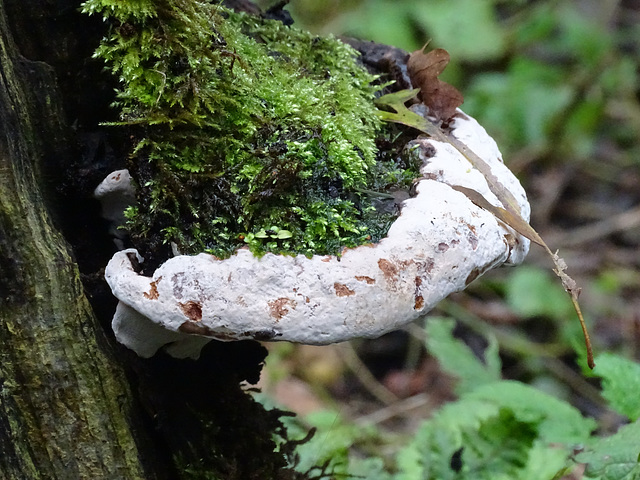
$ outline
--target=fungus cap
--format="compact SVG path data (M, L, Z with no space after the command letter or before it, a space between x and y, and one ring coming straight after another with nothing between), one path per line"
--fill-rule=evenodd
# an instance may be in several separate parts
M106 279L120 303L112 322L117 339L144 357L152 356L161 346L171 343L170 353L180 357L197 357L200 349L209 338L225 341L248 339L288 341L319 345L339 342L359 337L376 337L421 317L450 293L462 290L479 275L503 264L519 264L529 250L529 241L504 224L489 212L478 207L452 186L463 186L477 191L493 204L500 206L500 202L490 190L485 178L452 145L420 137L409 145L418 149L423 162L415 196L405 201L400 215L392 225L386 237L378 243L345 250L341 256L285 256L268 253L259 259L244 248L227 259L221 260L209 254L173 257L160 266L150 278L135 272L135 250L131 249L116 253L106 268ZM495 177L517 198L524 219L528 219L530 211L525 193L518 181L503 163L496 143L475 120L460 113L453 124L452 134L487 162Z
M125 169L114 171L109 175L98 185L94 191L94 197L100 202L102 210L102 217L109 221L111 226L109 232L113 237L118 248L122 248L122 240L125 236L124 232L117 227L125 223L125 219L124 212L127 207L135 202L135 191L129 171Z

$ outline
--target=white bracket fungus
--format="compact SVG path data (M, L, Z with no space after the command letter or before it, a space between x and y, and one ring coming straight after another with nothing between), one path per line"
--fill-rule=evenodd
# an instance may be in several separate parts
M477 191L493 204L500 205L499 200L492 194L484 177L452 145L420 137L412 143L420 152L423 162L415 196L405 201L400 215L391 227L386 237L378 243L345 250L342 256L285 256L269 254L257 259L245 248L224 261L207 254L173 257L158 268L150 278L135 272L136 251L132 249L116 253L106 268L106 280L120 303L113 319L113 327L118 340L144 357L152 356L160 347L170 344L168 352L178 357L197 357L202 346L210 339L226 341L248 339L289 341L310 344L327 344L359 337L376 337L421 317L450 293L462 290L482 273L506 263L519 264L528 252L529 242L487 211L480 208L451 186L462 186ZM475 120L460 113L453 124L453 134L487 162L496 178L516 197L525 220L530 216L525 193L515 176L504 165L496 143Z
M110 222L110 228L109 233L114 237L114 241L119 249L123 248L122 240L126 234L117 228L125 223L125 219L124 212L127 207L135 203L135 190L132 184L132 179L128 170L124 169L115 171L109 175L98 185L94 191L94 196L101 204L103 218Z

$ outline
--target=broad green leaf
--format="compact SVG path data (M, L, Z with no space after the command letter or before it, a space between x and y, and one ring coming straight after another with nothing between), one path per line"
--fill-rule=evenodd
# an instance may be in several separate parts
M459 395L470 391L481 385L498 381L501 376L501 364L498 354L498 344L494 336L489 338L489 344L484 353L484 363L462 341L454 338L453 334L454 320L438 317L429 317L425 327L427 338L426 345L429 352L436 357L443 370L457 377L459 381L456 386L456 391Z
M551 276L543 269L527 265L523 265L511 273L505 286L505 296L509 307L519 315L525 318L530 318L538 316L545 316L559 320L566 318L572 311L571 303L567 301L566 295L558 289Z
M593 372L602 378L603 396L614 410L634 421L640 418L640 364L616 355L608 353L604 353L598 356L597 367Z
M543 149L548 141L548 128L555 117L567 106L571 98L571 89L562 73L562 69L555 65L529 58L517 57L510 62L506 72L485 72L474 76L465 92L465 111L481 120L484 127L492 133L503 149L503 153L524 148Z
M290 238L292 237L292 233L290 231L286 230L279 230L276 235L276 238L279 239L285 239Z
M577 462L587 464L584 476L588 478L603 480L640 480L640 421L621 427L615 435L599 439L586 451L576 457Z
M579 411L569 404L527 385L513 381L503 381L482 386L467 394L463 398L486 402L495 405L513 410L518 420L526 422L538 422L540 439L550 443L556 443L568 445L585 442L589 437L591 431L597 426L594 420L583 417Z
M445 46L455 58L476 62L497 57L501 55L505 47L505 32L497 20L493 2L473 0L451 0L444 2L436 0L417 3L413 13L415 20L423 27L439 46Z
M519 474L527 462L529 453L537 436L537 429L535 423L524 422L520 421L514 416L514 412L508 409L500 409L499 414L482 422L476 434L469 435L461 456L461 471L471 476L470 478L493 480L500 478L520 478Z

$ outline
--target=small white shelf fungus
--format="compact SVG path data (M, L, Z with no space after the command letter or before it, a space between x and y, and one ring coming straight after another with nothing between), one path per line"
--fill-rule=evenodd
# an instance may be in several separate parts
M111 226L109 232L113 237L118 248L122 248L122 240L125 235L123 231L117 228L125 223L124 210L135 202L135 190L132 184L132 179L128 170L124 169L115 171L109 175L98 185L94 191L94 196L101 204L103 218L109 221Z
M345 250L340 258L333 256L285 256L270 254L257 258L244 248L224 261L207 254L171 257L150 277L140 276L134 268L137 251L130 249L116 253L106 268L106 279L120 303L113 319L113 327L118 340L144 357L152 356L160 347L168 345L168 352L177 357L197 357L202 346L211 339L226 341L248 339L298 342L317 345L339 342L358 337L376 337L421 317L450 293L462 290L479 275L503 264L519 264L527 254L530 242L450 186L463 186L477 191L493 204L501 205L491 192L484 177L451 145L420 137L413 142L423 158L422 177L416 185L416 195L404 202L401 214L393 224L386 237L378 243ZM516 178L504 165L496 143L474 119L460 113L453 125L453 134L489 164L494 175L517 199L525 219L529 218L529 205L524 191Z

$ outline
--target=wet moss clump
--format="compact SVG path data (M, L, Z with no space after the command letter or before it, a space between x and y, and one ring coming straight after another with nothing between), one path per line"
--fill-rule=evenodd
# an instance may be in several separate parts
M375 111L376 78L358 65L355 50L334 38L321 38L280 23L227 10L217 3L188 0L90 0L84 3L84 12L102 14L110 30L96 52L120 82L115 107L119 110L121 122L133 139L130 168L137 185L137 205L128 209L126 227L141 253L154 249L175 250L185 254L208 252L224 258L246 244L256 256L266 253L339 254L342 249L378 240L385 235L395 215L376 212L373 203L381 191L406 185L416 176L416 169L407 169L403 159L379 156L375 141L390 141L391 132L383 129Z

